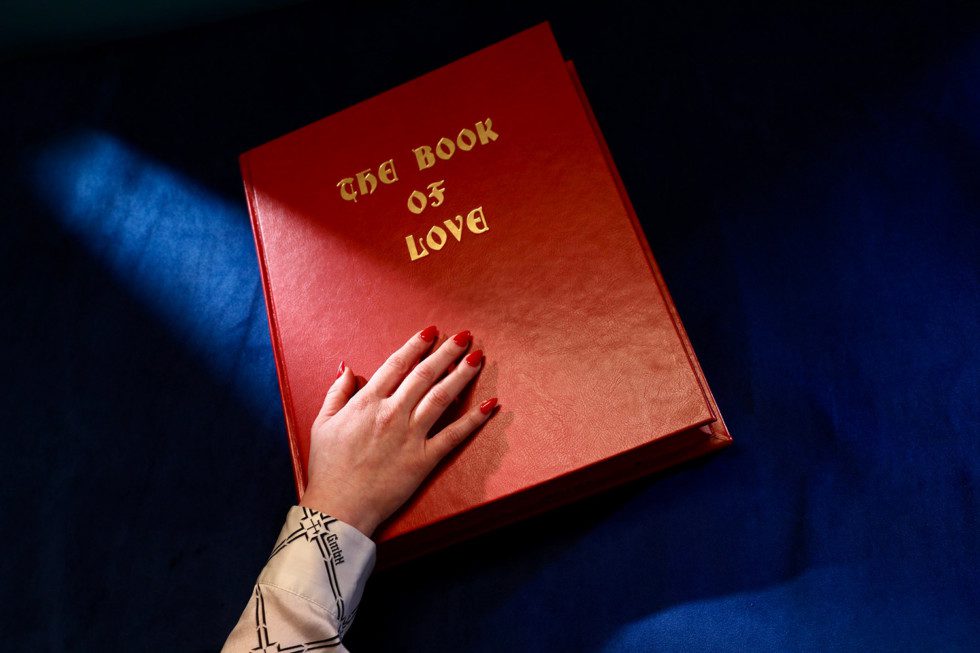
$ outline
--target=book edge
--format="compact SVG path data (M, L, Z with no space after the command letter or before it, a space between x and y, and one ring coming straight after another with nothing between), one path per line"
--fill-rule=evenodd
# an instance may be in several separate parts
M280 390L280 397L283 408L288 443L295 487L298 499L302 499L305 483L299 445L296 439L295 428L295 418L292 413L292 398L280 339L278 322L273 295L271 291L264 245L259 217L258 205L251 176L251 170L247 152L239 155L239 163L254 239L272 344L273 354Z
M564 485L557 486L553 479L539 483L491 502L486 502L459 514L454 518L444 519L434 525L412 531L391 539L377 541L378 553L375 571L380 572L429 555L458 544L469 542L503 527L524 524L535 517L654 475L668 473L679 465L709 454L728 445L728 441L720 440L712 433L703 431L701 427L693 427L645 443L601 462L599 470L593 465L577 468L554 478L568 478ZM629 455L636 450L647 450L668 445L667 451L659 455L654 462L632 462ZM547 499L529 503L525 509L503 508L508 504L529 500L531 494L548 494ZM461 529L460 521L468 521L466 529ZM486 518L487 513L493 513L493 519Z

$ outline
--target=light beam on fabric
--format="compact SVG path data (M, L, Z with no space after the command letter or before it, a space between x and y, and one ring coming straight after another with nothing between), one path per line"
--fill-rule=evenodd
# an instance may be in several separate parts
M88 130L48 145L35 158L32 178L36 194L80 244L172 331L175 338L197 353L220 385L229 384L245 405L272 424L282 424L278 394L267 319L251 229L244 203L238 207L108 134Z

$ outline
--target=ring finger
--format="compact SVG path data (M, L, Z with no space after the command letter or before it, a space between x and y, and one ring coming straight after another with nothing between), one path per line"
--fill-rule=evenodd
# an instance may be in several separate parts
M431 387L416 407L411 416L410 420L413 426L425 433L429 431L443 413L471 379L480 371L483 363L483 355L482 350L475 350L463 358L457 367L443 379Z

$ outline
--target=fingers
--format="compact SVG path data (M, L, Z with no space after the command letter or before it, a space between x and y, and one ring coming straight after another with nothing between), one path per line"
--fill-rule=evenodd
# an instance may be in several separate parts
M338 365L338 372L335 379L329 388L316 420L323 421L340 411L356 390L357 383L354 374L344 360Z
M428 390L413 411L411 417L411 424L423 433L427 433L468 383L476 376L482 367L484 358L481 350L475 350L469 354L443 379Z
M396 406L404 407L409 411L416 409L417 404L426 396L429 413L435 408L441 413L464 385L455 372L439 383L433 386L447 369L466 349L470 341L470 332L466 329L447 340L409 373L391 397ZM429 397L433 392L436 397Z
M458 419L432 437L425 440L426 456L431 468L435 466L440 460L462 442L489 418L497 404L497 398L493 397L478 405L474 406Z
M361 391L379 398L386 398L392 394L412 368L434 341L438 332L436 327L432 325L415 334L388 358L363 387Z

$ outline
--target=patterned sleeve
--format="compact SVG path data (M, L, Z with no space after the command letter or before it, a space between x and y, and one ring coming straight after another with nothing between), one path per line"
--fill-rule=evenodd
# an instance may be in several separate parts
M266 652L347 651L341 641L353 621L367 580L375 565L376 545L371 538L347 523L307 507L293 506L288 511L285 524L266 564L257 579L252 596L222 649L222 653Z

